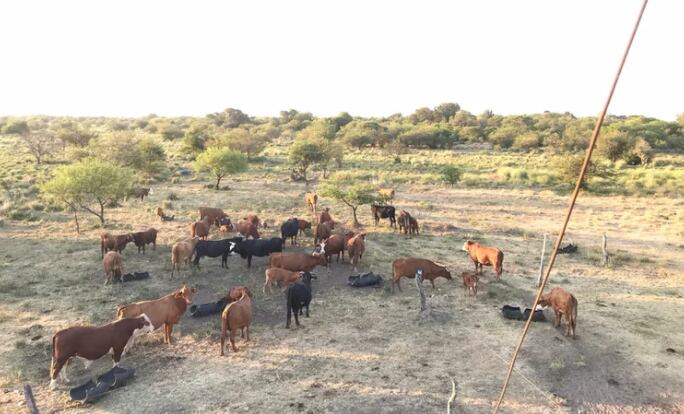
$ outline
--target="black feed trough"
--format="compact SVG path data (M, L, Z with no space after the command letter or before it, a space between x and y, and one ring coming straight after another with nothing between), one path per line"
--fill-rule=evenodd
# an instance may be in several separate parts
M348 280L348 284L353 287L358 287L379 286L384 283L382 276L373 274L372 272L361 275L353 276L349 276Z
M135 272L133 273L128 273L123 275L121 279L122 279L122 282L126 282L143 280L148 278L150 277L149 272Z
M533 322L542 322L546 321L546 319L542 310L539 309L535 311L533 316L532 319ZM523 313L523 320L527 321L532 310L532 309L528 308L527 307Z
M523 315L520 309L520 307L515 307L508 305L504 305L502 308L502 313L505 319L521 320L523 317Z
M227 297L226 299L225 297L218 301L204 304L193 304L190 308L190 313L192 317L199 317L206 316L222 312L229 302Z
M133 377L136 369L120 367L117 366L108 371L97 378L97 383L90 380L86 383L70 390L70 396L73 401L78 401L84 403L93 402L99 399L112 389L127 385L125 384Z

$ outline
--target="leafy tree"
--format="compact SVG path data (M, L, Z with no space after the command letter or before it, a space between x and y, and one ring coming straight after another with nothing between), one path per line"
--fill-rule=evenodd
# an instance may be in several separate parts
M163 146L150 137L140 136L130 132L115 132L103 136L94 141L89 145L88 150L92 157L106 161L110 161L122 166L128 167L140 172L149 177L153 177L161 173L167 168L166 163L166 155Z
M440 122L447 122L452 117L460 110L460 106L455 103L444 103L434 108L433 113L434 120Z
M415 124L415 123L428 122L434 122L434 114L431 109L426 107L422 107L417 109L413 114L409 116L410 121Z
M69 144L78 147L85 147L93 139L97 137L97 134L90 131L84 128L75 122L69 121L61 124L57 131L57 137L62 142L63 150L67 144Z
M247 123L251 123L251 118L246 114L239 109L231 108L226 108L223 112L215 113L207 115L207 118L211 119L216 126L220 126L226 128L235 128Z
M341 201L347 205L352 209L353 220L355 226L360 226L357 217L357 210L359 206L372 203L375 198L376 189L370 185L361 183L346 184L342 179L334 179L325 183L318 189L318 193L324 197L329 197Z
M216 177L216 182L215 189L219 190L221 179L228 175L244 172L248 169L247 159L241 152L223 148L212 147L199 155L195 162L195 169L199 172L204 171L208 171Z
M338 131L351 122L352 122L353 118L348 112L341 112L336 116L332 118L332 122L335 124L336 130L337 131Z
M454 165L450 165L443 168L441 172L442 174L442 179L453 187L458 182L459 182L462 176L462 172L461 169Z
M44 158L49 155L54 151L56 142L54 134L48 131L42 130L44 131L29 131L20 135L19 136L21 141L28 151L35 159L37 164L41 164Z
M213 135L208 125L200 122L195 122L187 129L184 135L183 142L186 148L191 151L197 153L205 150L208 143L213 137Z
M159 131L163 139L169 141L184 137L184 132L182 128L172 123L168 123L161 126L160 131Z
M2 133L7 134L16 134L21 135L29 133L29 127L27 121L13 121L6 124L3 128Z
M295 171L306 181L306 177L307 171L312 165L326 163L330 160L329 155L327 142L322 138L299 136L291 145L289 151L289 161L293 166Z
M248 160L253 156L261 152L266 146L268 142L268 139L266 135L258 134L253 134L243 128L233 128L221 138L220 142L231 149L246 154Z
M574 186L577 180L583 164L584 156L580 155L569 155L560 157L552 164L560 181L567 184ZM589 178L597 172L595 165L590 163L581 186L582 189L587 189L587 182Z
M103 227L105 223L104 207L116 203L128 194L133 184L133 173L128 169L108 162L95 159L87 159L76 163L58 168L55 172L55 176L41 187L42 192L63 202L73 211L76 219L77 231L79 230L76 212L80 208L98 217Z
M433 149L440 148L447 148L458 140L452 128L447 124L421 124L415 126L409 130L400 134L397 139L404 145L411 147L424 147Z

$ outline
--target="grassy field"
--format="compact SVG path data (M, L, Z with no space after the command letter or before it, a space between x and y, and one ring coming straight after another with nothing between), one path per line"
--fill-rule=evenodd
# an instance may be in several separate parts
M221 206L235 219L252 212L276 225L291 216L309 218L303 200L304 184L289 182L284 147L269 147L248 173L226 182L229 190L208 190L209 177L182 177L172 173L170 182L153 184L155 193L143 202L130 200L107 212L107 229L117 233L155 227L159 230L157 251L138 256L131 244L123 253L128 271L150 271L150 280L104 287L98 240L101 229L97 221L85 216L81 235L76 235L70 215L52 209L37 198L37 183L55 164L37 168L11 151L12 142L0 139L2 178L13 183L4 196L0 259L0 412L20 412L21 383L32 384L41 412L150 412L421 413L444 412L451 388L450 378L457 380L456 412L489 413L499 391L523 323L502 319L499 309L503 304L528 305L532 302L543 233L556 231L567 204L567 189L548 171L554 156L542 154L492 153L485 150L419 151L404 155L400 164L378 151L350 152L340 173L397 189L396 206L412 212L421 223L421 236L409 239L390 230L386 223L374 228L367 205L361 209L360 219L368 236L361 269L389 275L391 260L402 255L420 256L448 264L454 277L473 265L460 249L464 240L473 238L505 251L503 281L495 282L488 268L477 299L464 297L459 281L438 280L434 291L426 284L430 315L419 315L416 285L404 279L404 292L392 294L385 288L353 289L345 285L352 266L333 263L330 273L318 268L311 314L300 329L285 330L285 306L282 294L261 294L266 259L256 258L250 271L240 258L229 258L229 270L221 269L219 260L203 259L201 269L170 280L170 244L187 236L198 205ZM559 256L549 284L570 290L579 299L578 338L567 339L548 322L535 324L524 347L505 402L505 412L671 413L684 411L684 334L680 328L684 301L684 200L681 196L684 156L662 155L649 167L609 166L615 177L607 190L581 195L567 238L580 246L578 254ZM56 392L47 390L51 336L57 330L80 323L99 324L113 320L117 304L159 297L185 283L198 288L197 302L218 298L234 285L248 285L254 292L255 315L251 343L238 342L239 352L219 357L219 317L185 318L176 327L172 346L163 345L161 332L146 337L123 360L123 365L137 368L137 380L85 409L69 402L66 385ZM439 166L455 162L464 167L464 182L451 190L438 182ZM74 386L111 367L105 357L85 372L80 361L69 367ZM352 214L346 206L322 198L321 205L330 206L334 218L349 226ZM612 260L607 267L600 266L600 239L605 231ZM175 221L159 223L153 210L162 204ZM188 166L186 158L173 155L173 166ZM312 238L307 236L304 249L312 249ZM263 232L275 236L278 225Z

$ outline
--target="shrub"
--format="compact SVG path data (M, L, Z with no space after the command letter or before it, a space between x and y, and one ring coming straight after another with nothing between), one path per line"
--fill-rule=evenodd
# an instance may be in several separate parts
M443 181L444 181L452 187L458 182L459 182L462 176L462 170L456 166L451 165L443 168L441 172Z
M580 155L559 157L553 164L554 169L560 181L567 184L574 185L576 182L583 164L584 157ZM587 180L596 172L596 168L591 162L580 188L587 189Z

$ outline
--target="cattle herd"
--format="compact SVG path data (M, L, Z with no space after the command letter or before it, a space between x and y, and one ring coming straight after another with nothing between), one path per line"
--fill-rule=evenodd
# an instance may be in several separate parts
M268 226L255 215L248 215L234 223L221 208L199 207L199 220L190 224L190 237L171 246L171 279L185 267L193 266L199 269L202 257L221 258L221 267L228 267L227 257L238 255L247 261L247 268L251 267L253 257L269 257L262 292L272 292L272 285L281 285L284 290L287 313L286 327L290 328L292 313L299 327L299 316L305 312L307 318L313 292L311 280L317 278L311 272L318 266L326 266L329 272L335 255L337 263L347 253L355 272L365 252L366 233L343 230L338 222L334 221L328 207L317 213L318 194L306 193L305 202L315 218L312 222L297 218L287 219L280 227L280 237L262 238L258 230ZM87 367L91 362L111 352L115 367L137 336L164 328L164 343L171 344L173 327L181 318L192 301L195 289L185 285L162 298L117 306L116 321L100 327L75 326L59 331L53 337L50 387L55 387L58 376L68 381L65 367L73 357L84 358ZM125 269L122 253L128 243L133 242L140 253L145 254L146 246L150 244L156 249L157 229L151 228L145 231L116 235L106 232L99 238L106 285L122 278ZM221 315L220 355L224 355L226 338L229 338L233 351L237 351L235 337L238 330L248 342L252 315L252 292L245 286L231 287L226 296L228 303ZM492 266L498 281L503 271L504 253L500 250L468 239L462 247L475 265L475 271L462 272L461 277L465 294L477 295L478 280L485 266ZM424 258L400 257L392 261L391 292L397 287L401 291L401 277L414 278L418 272L435 287L434 280L440 276L452 281L452 276L447 267ZM558 287L542 297L539 305L552 307L555 313L555 326L559 327L562 316L567 320L566 335L575 336L577 302L573 295ZM407 211L401 209L397 219L395 206L373 203L370 208L376 227L382 219L387 219L391 228L397 229L407 235L419 235L418 221ZM287 239L292 247L299 243L298 238L306 234L306 230L313 231L314 247L313 252L284 252ZM235 231L236 237L219 240L207 240L213 226L221 232ZM157 207L156 213L162 221L174 220ZM394 190L383 189L382 199L394 198ZM133 194L143 198L146 194Z

